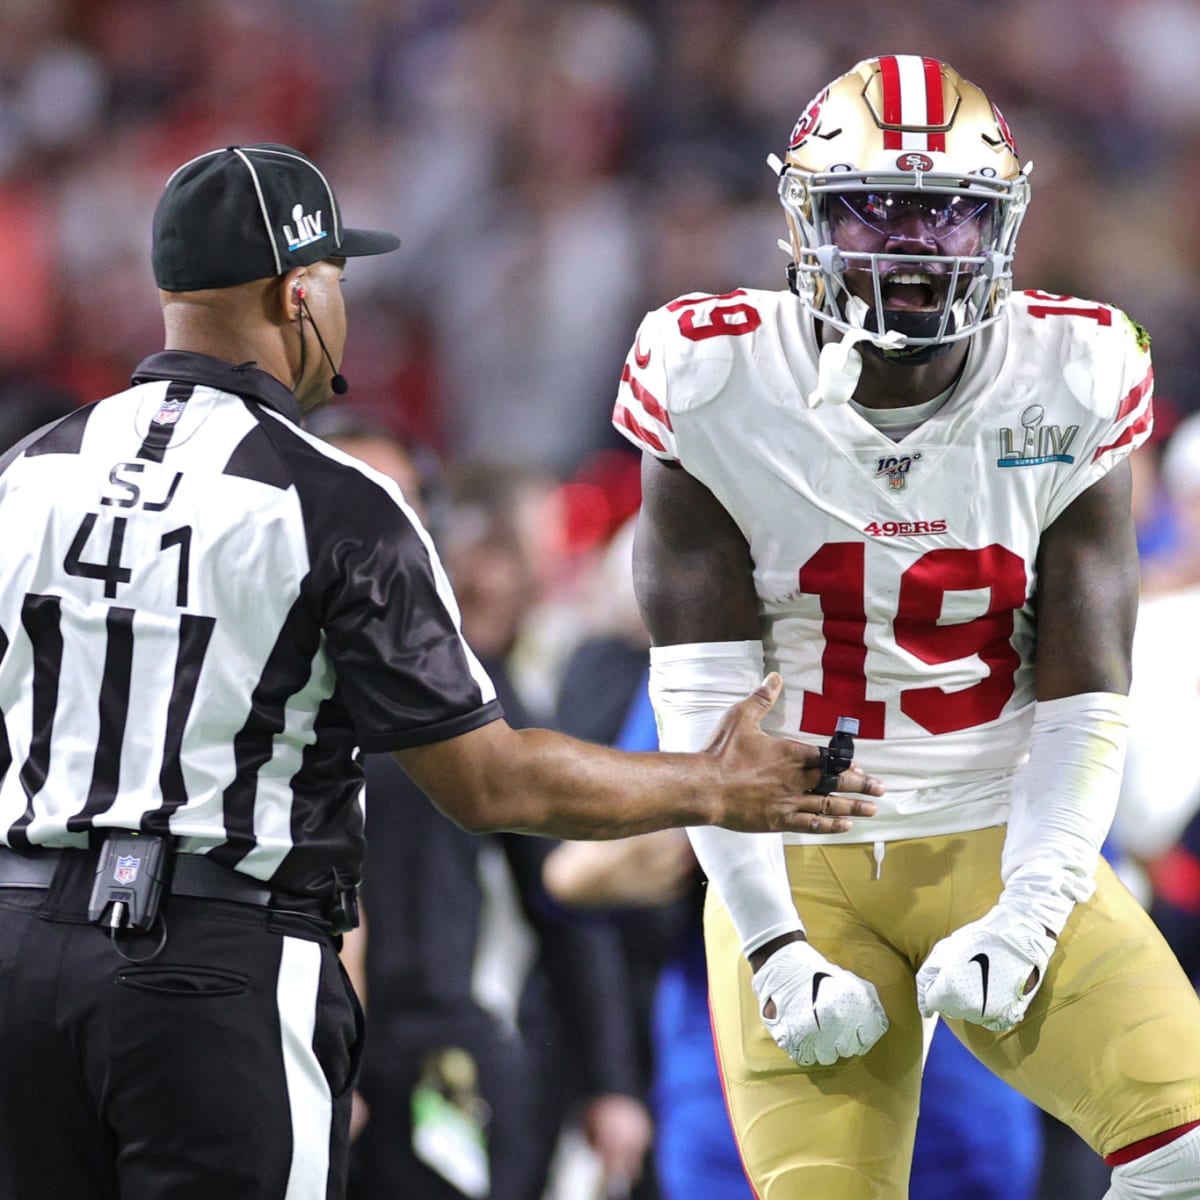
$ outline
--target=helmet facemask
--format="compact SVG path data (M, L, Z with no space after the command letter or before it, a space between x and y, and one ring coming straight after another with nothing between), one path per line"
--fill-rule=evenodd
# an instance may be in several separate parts
M803 305L818 319L865 342L892 361L917 365L998 320L1011 289L1014 246L1030 190L1002 117L981 92L942 63L904 56L886 60L866 60L819 95L798 123L786 161L773 160L791 236L787 248L793 258L788 280ZM901 107L900 77L920 93L916 125L888 124L882 115L898 118ZM905 119L913 115L912 96L905 96Z

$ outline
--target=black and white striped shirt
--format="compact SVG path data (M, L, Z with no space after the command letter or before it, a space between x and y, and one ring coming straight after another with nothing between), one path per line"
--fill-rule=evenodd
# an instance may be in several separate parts
M206 356L168 350L141 363L131 389L82 409L31 436L0 461L0 841L18 850L35 846L85 846L89 829L116 827L174 834L182 852L200 852L290 892L323 894L360 872L363 820L358 752L396 749L460 735L502 715L491 682L461 636L457 604L427 535L391 481L300 430L296 399L279 381L249 365L236 367Z

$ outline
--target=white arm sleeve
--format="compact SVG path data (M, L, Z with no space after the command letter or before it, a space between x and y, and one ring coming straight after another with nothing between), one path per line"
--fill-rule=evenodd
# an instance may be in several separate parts
M698 751L704 747L727 707L747 697L761 682L764 672L763 643L747 642L698 643L652 648L649 690L658 725L660 748L669 751ZM804 929L792 901L780 834L739 833L714 826L688 828L687 832L700 866L728 909L747 955L778 935Z
M1116 810L1128 732L1128 697L1099 691L1036 703L1029 758L1016 775L1000 873L1006 887L1000 902L1016 905L1058 935L1076 903L1088 900L1095 890L1094 872L1099 854Z

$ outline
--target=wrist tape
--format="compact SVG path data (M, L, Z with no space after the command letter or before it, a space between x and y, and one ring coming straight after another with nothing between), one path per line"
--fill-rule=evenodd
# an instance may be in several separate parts
M1016 774L1001 869L1005 889L1000 903L1015 903L1057 935L1061 932L1075 904L1087 900L1095 891L1094 873L1099 853L1115 814L1128 734L1128 698L1117 693L1093 692L1036 703L1029 758Z
M652 648L649 691L658 724L660 748L669 751L698 751L704 747L727 707L743 699L759 685L764 674L763 645L758 641L697 643ZM726 906L747 955L780 934L804 929L792 902L780 834L740 833L713 826L688 828L687 832L700 866Z

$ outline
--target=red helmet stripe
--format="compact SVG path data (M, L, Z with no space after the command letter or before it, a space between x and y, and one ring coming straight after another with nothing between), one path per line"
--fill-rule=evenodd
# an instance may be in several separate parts
M886 126L902 124L902 108L899 64L895 56L883 56L879 60L883 90L883 121ZM884 129L884 149L903 149L903 136L898 130Z
M918 56L904 55L896 57L900 80L901 110L901 123L908 128L901 135L901 147L907 150L923 151L928 150L929 136L924 132L912 132L912 127L922 127L928 125L928 101L924 60Z
M945 120L940 61L934 59L910 55L881 57L879 61L883 94L882 118L885 126L902 126L906 129L884 128L884 149L945 152L945 132L926 133L923 127L942 125Z
M924 66L927 119L926 124L933 126L943 125L945 121L941 72L941 63L934 59L924 58ZM944 133L929 133L927 149L931 151L946 152L945 135Z

